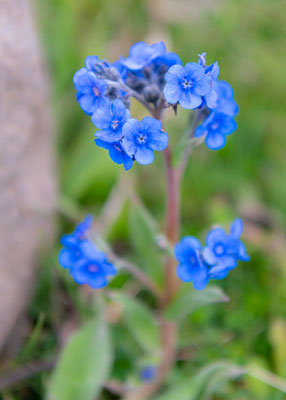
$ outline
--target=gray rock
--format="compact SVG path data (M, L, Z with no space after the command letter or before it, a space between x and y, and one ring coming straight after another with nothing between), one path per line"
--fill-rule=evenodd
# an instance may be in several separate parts
M28 0L0 0L0 175L0 303L0 349L16 325L18 319L23 312L32 293L33 286L36 280L36 259L39 249L51 237L52 217L56 195L54 165L52 153L52 126L48 100L48 81L43 66L43 60L38 41L30 5Z

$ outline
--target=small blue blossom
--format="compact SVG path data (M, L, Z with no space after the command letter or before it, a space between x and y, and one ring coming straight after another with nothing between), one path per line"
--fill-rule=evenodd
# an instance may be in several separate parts
M216 112L212 112L198 128L197 126L195 133L195 137L199 137L203 135L206 135L205 141L207 146L212 150L216 150L220 149L224 147L226 143L226 135L229 135L237 129L237 125L235 120L228 115Z
M86 69L87 68L82 68L75 73L73 80L76 90L78 91L76 95L78 101L82 109L88 114L93 114L95 110L99 108L104 106L107 100L105 96L107 89L107 85L105 81L98 78L93 72Z
M195 237L191 237L187 236L182 239L175 247L175 256L179 264L177 268L177 276L184 282L193 282L193 285L196 290L203 290L209 281L208 271L206 266L201 260L200 251L201 253L201 244Z
M165 149L168 145L168 137L167 133L163 131L161 122L151 117L144 117L140 123L137 119L130 118L124 126L123 131L122 146L125 151L130 157L134 157L138 163L144 165L151 164L154 160L154 150L161 151Z
M206 240L207 245L202 249L199 241L193 237L184 237L175 247L175 256L179 264L177 267L177 276L184 282L193 282L194 289L199 290L204 289L210 279L224 279L228 274L228 272L236 267L238 260L245 261L251 260L246 251L245 245L241 242L240 238L243 228L243 224L241 219L235 219L230 227L230 233L228 234L220 227L212 229L208 234Z
M151 381L155 378L157 371L155 367L150 365L148 366L147 366L143 369L140 372L140 379L145 382L150 381Z
M119 99L115 99L112 103L109 101L102 107L95 111L92 117L92 121L96 127L101 129L94 135L102 140L110 143L115 142L120 140L122 136L122 130L123 126L127 121L130 117L130 113L128 109L126 109L124 103Z
M205 74L205 69L196 63L190 62L185 65L185 67L178 65L173 65L168 71L165 76L166 82L167 82L164 88L164 94L167 101L172 104L179 103L184 109L194 109L199 107L203 101L203 96L208 95L211 91L211 77Z
M245 246L239 239L243 229L243 224L241 219L235 219L231 225L230 230L230 234L228 234L220 227L212 229L208 234L206 238L207 246L203 250L203 258L210 268L209 273L210 278L215 279L221 279L225 278L230 270L234 269L237 265L237 260L248 261L251 259L247 254Z
M68 235L64 235L61 239L61 242L64 247L60 252L58 258L60 265L64 268L68 269L74 280L80 284L87 284L93 288L98 289L103 287L108 284L107 276L111 276L116 274L116 269L112 264L108 262L106 254L98 250L88 237L88 232L92 223L92 219L89 215L85 220L78 225L73 233Z
M224 81L217 81L213 83L213 87L217 95L217 99L216 104L214 108L215 111L220 113L225 114L231 117L235 117L238 113L239 111L239 107L235 101L233 97L233 90L231 86L228 82Z
M112 160L116 163L119 164L123 164L124 167L126 171L132 168L133 164L133 158L128 155L124 150L120 142L109 143L99 139L96 139L95 142L98 146L106 149L109 150L109 155Z
M161 42L150 45L142 41L134 44L130 49L130 55L126 58L121 60L122 64L129 70L134 71L138 71L149 65L151 63L158 63L163 64L169 67L175 64L181 64L181 61L178 55L172 52L167 52L165 44Z

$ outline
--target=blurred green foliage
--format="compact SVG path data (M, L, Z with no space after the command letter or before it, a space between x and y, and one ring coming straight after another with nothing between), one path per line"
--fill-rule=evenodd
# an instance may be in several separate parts
M221 68L220 77L232 83L240 111L237 131L228 140L227 147L217 152L212 152L202 145L193 152L182 186L182 233L201 236L214 222L227 223L234 217L245 214L251 222L247 239L251 261L238 267L226 280L218 283L232 300L222 305L215 304L196 311L183 321L180 336L182 359L170 379L171 385L179 386L206 364L223 358L240 365L258 365L286 377L286 277L285 244L286 208L286 131L286 2L282 0L225 0L209 2L122 0L117 3L112 0L40 0L36 7L38 23L51 81L51 103L55 116L57 132L55 145L57 150L60 194L59 231L64 232L87 211L98 215L119 175L128 175L143 201L153 214L162 224L164 212L164 179L161 156L157 153L155 163L148 167L136 166L128 173L112 162L105 151L96 147L93 142L94 126L76 103L72 79L74 72L82 66L86 56L92 54L114 61L121 54L126 55L130 45L139 40L166 41L169 49L177 52L184 62L195 61L198 53L206 51L209 63L218 60ZM79 289L57 265L56 254L60 245L55 244L53 252L43 260L36 292L29 311L29 316L35 327L32 344L28 344L15 363L37 359L45 359L55 354L59 332L68 316L75 312L78 319L85 320L91 312L82 300ZM128 327L113 325L111 334L117 342L113 376L124 380L133 379L138 367L137 355L139 350L136 341L129 337ZM222 385L213 400L283 400L285 395L256 379L249 377L232 384ZM119 213L119 218L108 234L117 252L132 254L144 251L129 240L128 232L140 235L135 222L141 216L124 206ZM44 373L4 393L4 400L42 399L49 375ZM166 129L175 145L187 122L188 113L180 109L177 119L168 112ZM129 282L124 275L115 279L114 286L119 287ZM134 104L133 108L138 115L144 115L142 108ZM152 305L152 300L143 292L140 296ZM104 391L102 399L113 399Z

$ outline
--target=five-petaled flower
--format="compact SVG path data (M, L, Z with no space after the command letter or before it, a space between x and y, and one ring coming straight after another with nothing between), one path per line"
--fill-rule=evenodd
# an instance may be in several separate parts
M209 273L210 278L215 279L222 279L226 277L229 271L235 268L238 260L245 261L251 260L247 253L244 244L239 240L243 229L243 223L241 219L235 219L231 225L229 235L220 227L212 229L208 234L206 238L207 246L203 250L203 257L206 263L210 266Z
M138 163L144 165L151 164L154 159L154 150L161 151L165 149L168 145L168 136L166 132L162 130L162 126L161 122L151 117L144 117L141 122L131 117L124 126L123 131L122 145L124 150L130 157L134 157Z
M73 233L68 235L64 235L61 239L61 242L64 247L59 254L59 262L62 267L68 269L75 281L80 284L87 284L93 288L98 289L104 287L108 284L107 276L111 276L116 274L116 269L112 264L108 262L106 254L98 250L88 237L88 232L92 222L92 218L88 216L85 220L78 225Z
M95 110L105 105L108 100L106 96L107 85L105 81L98 78L93 72L86 69L87 68L82 68L75 73L73 80L76 90L78 91L76 95L78 101L82 109L89 115L93 114Z
M178 65L173 65L168 71L165 76L166 82L164 89L164 94L167 101L172 104L179 103L184 109L194 109L199 107L202 103L203 99L202 97L208 95L211 91L211 80L210 76L206 74L204 68L196 63L190 62L185 65L185 67Z
M193 285L196 290L200 290L204 289L207 284L209 280L208 271L206 265L202 262L200 254L201 252L201 243L194 237L189 236L182 238L180 242L176 244L175 249L175 256L179 264L177 268L177 276L184 282L193 282Z
M216 150L220 149L224 147L226 143L226 135L230 135L234 131L236 130L237 126L236 121L231 117L225 114L216 112L212 112L205 120L195 131L195 137L199 137L203 135L206 135L205 141L207 146L212 150Z
M107 101L105 105L97 110L95 112L92 116L92 121L96 127L101 129L94 135L102 140L110 143L115 142L120 140L122 136L122 130L123 126L127 121L130 117L130 110L126 109L124 103L119 99L115 99L113 102Z

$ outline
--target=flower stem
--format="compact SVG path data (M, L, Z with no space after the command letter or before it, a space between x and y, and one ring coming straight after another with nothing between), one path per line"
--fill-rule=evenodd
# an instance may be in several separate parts
M179 197L180 183L177 175L175 170L172 165L171 154L170 146L163 152L165 164L167 200L166 213L166 234L169 241L173 245L178 242L179 228L179 223L180 219L179 214ZM168 257L166 262L165 275L165 292L164 307L168 304L174 296L176 292L179 285L179 281L176 275L176 260L172 257Z

